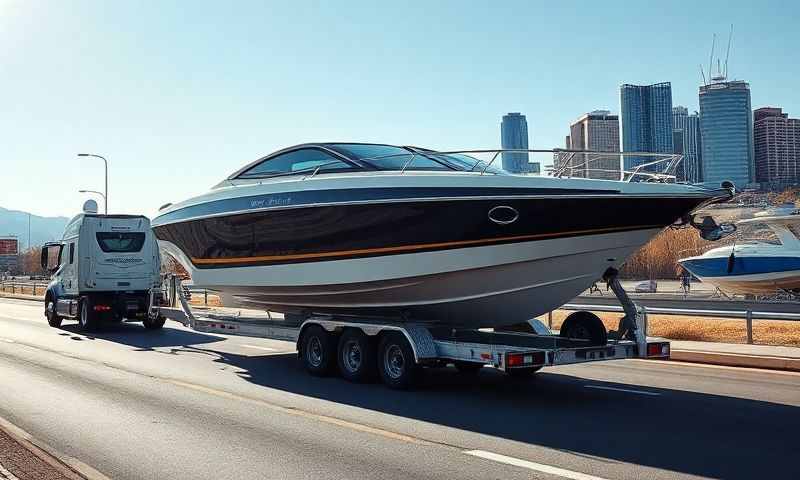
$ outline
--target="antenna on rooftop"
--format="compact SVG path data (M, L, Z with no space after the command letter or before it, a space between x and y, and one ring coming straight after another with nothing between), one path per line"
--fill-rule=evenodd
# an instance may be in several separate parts
M704 73L702 64L700 64L700 67L701 75L703 79L703 83L704 85L708 85L706 78Z
M729 34L729 38L726 55L725 66L724 75L727 80L728 74L728 63L730 52L732 39L733 31L733 24L731 24L730 32Z
M713 34L712 39L712 44L710 56L709 61L709 76L713 79L712 69L713 67L713 59L715 48L715 46L716 34Z

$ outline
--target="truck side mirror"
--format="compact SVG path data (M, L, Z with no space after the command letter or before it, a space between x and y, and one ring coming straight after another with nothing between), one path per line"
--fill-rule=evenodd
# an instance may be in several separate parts
M42 269L52 274L58 269L60 262L60 258L63 245L59 243L47 243L42 248L40 261Z

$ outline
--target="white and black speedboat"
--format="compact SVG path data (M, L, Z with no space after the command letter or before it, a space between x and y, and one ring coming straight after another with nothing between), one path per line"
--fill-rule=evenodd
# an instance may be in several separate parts
M729 197L731 191L660 182L634 182L508 175L469 153L445 153L410 147L346 143L323 143L294 146L263 157L232 174L206 194L164 208L152 223L160 245L189 271L195 285L219 292L225 305L263 309L288 313L333 313L388 316L472 327L487 327L521 322L565 304L612 268L619 268L626 258L664 228L707 203Z

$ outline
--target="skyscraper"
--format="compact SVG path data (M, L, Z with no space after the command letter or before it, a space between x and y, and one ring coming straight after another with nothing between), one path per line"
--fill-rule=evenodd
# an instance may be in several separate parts
M575 150L584 150L606 152L619 152L619 117L606 110L596 110L583 115L571 124L568 149ZM591 159L587 156L578 154L573 157L572 165L586 164L583 173L573 172L578 176L589 178L620 180L620 159L619 155L595 156Z
M671 83L665 82L647 86L624 84L620 87L622 126L623 152L673 153L673 127ZM629 170L640 164L652 161L652 158L631 156L624 157L625 170Z
M753 125L749 85L743 81L725 81L723 77L717 77L710 84L701 86L699 90L701 145L702 149L701 162L701 169L704 182L718 184L725 180L732 181L740 190L754 180L754 164Z
M528 131L526 117L518 112L512 112L502 117L501 130L501 148L506 149L515 149L528 150ZM527 152L502 152L502 165L503 169L511 173L524 173L529 170L528 163L529 156Z
M754 137L755 171L756 181L771 187L782 187L800 182L800 119L788 118L788 114L782 112L782 108L767 107L754 110Z
M697 183L703 181L700 173L699 156L700 137L699 122L699 116L696 111L693 115L688 115L688 109L682 106L677 106L672 109L673 117L673 151L674 153L683 155L683 160L679 165L676 174L679 181L687 181L691 183Z

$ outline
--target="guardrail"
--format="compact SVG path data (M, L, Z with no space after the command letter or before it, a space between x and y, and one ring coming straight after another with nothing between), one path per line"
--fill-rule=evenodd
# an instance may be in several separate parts
M7 281L0 281L0 291L6 293L34 295L32 296L40 295L44 295L48 283L33 282L27 281L9 280Z
M780 312L765 312L752 309L739 310L735 309L702 309L678 308L648 307L640 304L639 307L643 314L645 331L647 331L647 314L676 315L694 315L715 318L743 318L746 323L746 344L753 344L753 320L767 320L800 321L800 313ZM582 310L599 312L618 313L623 311L622 306L571 303L563 305L560 309L573 311ZM552 323L551 314L548 314L548 322Z

